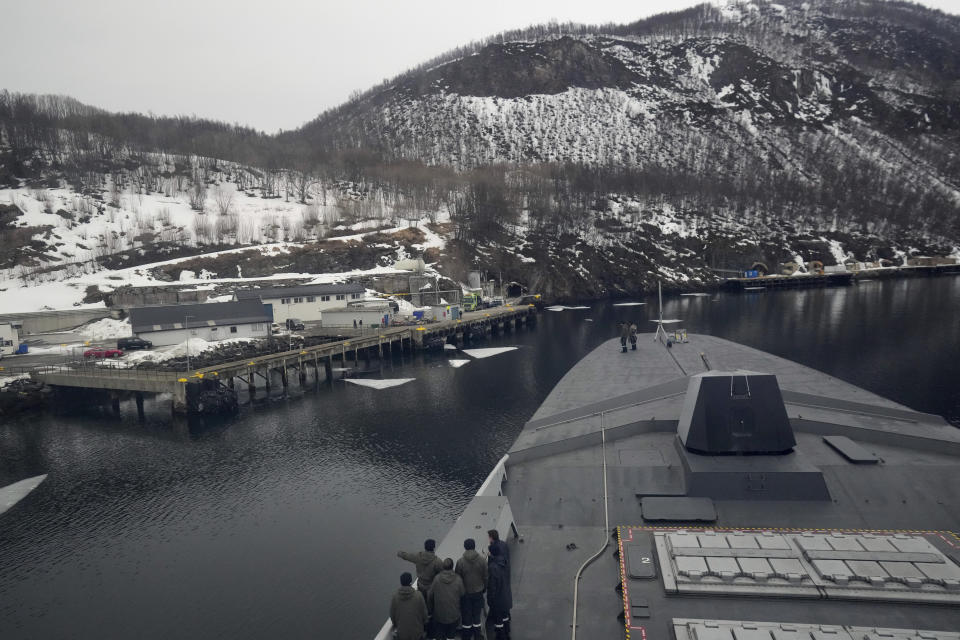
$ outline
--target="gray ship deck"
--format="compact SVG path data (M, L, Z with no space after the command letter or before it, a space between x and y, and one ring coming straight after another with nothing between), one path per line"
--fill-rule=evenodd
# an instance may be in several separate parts
M898 535L911 544L929 543L948 573L960 569L960 540L947 532L960 530L960 432L936 416L920 413L802 365L718 338L698 334L669 350L643 335L637 352L620 355L618 341L609 341L587 356L561 380L522 432L509 454L504 487L521 538L512 542L513 636L519 640L570 637L574 578L577 568L608 539L604 526L602 422L604 426L610 527L619 527L625 555L636 558L646 545L658 575L653 579L626 579L627 597L614 591L622 576L635 570L613 557L618 539L586 570L580 583L578 638L638 638L764 638L853 637L851 630L734 630L679 619L729 620L947 631L960 630L960 585L950 579L919 591L925 602L903 599L892 583L875 582L855 591L839 577L785 580L728 576L695 580L668 592L678 568L720 563L718 550L680 549L678 563L654 552L654 533L665 546L672 531L739 531L735 538L756 546L754 528L790 538L790 545L827 544L813 532L842 530L851 534L834 536L832 545L857 544L855 537L868 529L867 543L889 548ZM776 458L777 470L765 468L763 457L738 460L740 465L754 465L760 491L746 499L712 499L716 521L645 521L641 506L642 496L670 496L681 509L693 507L685 481L685 455L677 445L677 426L689 377L712 369L775 373L797 441L796 452ZM782 469L823 477L830 499L764 499L763 481ZM824 435L848 436L874 464L856 464L823 439ZM879 565L870 559L909 560L905 557L858 551L865 560L849 564L866 570ZM727 555L751 556L768 568L762 548L753 553L728 550ZM696 536L672 538L674 548L683 543L697 547ZM908 562L886 562L883 566L920 571ZM810 568L816 553L807 553L805 567Z

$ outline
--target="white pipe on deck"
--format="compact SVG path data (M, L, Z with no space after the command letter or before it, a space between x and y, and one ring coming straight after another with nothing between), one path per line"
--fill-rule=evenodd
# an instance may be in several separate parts
M584 569L602 555L609 545L610 531L609 522L608 499L607 468L605 445L604 412L600 412L600 426L603 463L602 467L603 471L603 488L605 523L604 532L604 540L603 544L597 552L583 563L578 570L575 577L573 603L572 636L572 640L576 640L577 634L577 620L578 588Z

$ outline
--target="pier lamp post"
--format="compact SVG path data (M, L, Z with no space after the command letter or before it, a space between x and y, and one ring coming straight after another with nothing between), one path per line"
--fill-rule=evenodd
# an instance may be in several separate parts
M190 338L190 334L188 326L188 320L195 317L190 315L185 315L184 329L187 331L186 347L187 357L186 367L186 371L190 371L190 346L189 342Z

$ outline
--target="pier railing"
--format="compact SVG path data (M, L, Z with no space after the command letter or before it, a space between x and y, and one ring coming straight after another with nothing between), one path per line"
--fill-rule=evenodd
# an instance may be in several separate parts
M90 364L85 364L78 361L58 364L47 364L37 367L0 367L0 379L5 376L14 376L34 374L41 376L45 374L52 374L83 377L108 377L164 380L181 376L185 373L162 369L141 369L130 367Z
M409 326L383 328L370 334L309 346L291 346L290 350L249 356L237 360L181 370L156 367L140 369L121 360L76 360L36 366L8 368L0 374L29 374L30 378L50 385L116 391L173 393L175 410L182 408L186 386L206 378L222 381L232 387L236 377L247 378L249 388L254 389L254 376L259 374L269 392L272 372L278 371L284 388L288 386L287 369L299 369L302 384L307 368L325 366L328 378L335 358L346 362L351 355L355 363L360 358L382 357L385 351L393 352L398 344L401 350L414 350L427 347L428 341L439 339L461 340L467 331L479 327L486 332L508 331L527 321L535 312L532 305L507 306L500 308L468 313L457 319Z

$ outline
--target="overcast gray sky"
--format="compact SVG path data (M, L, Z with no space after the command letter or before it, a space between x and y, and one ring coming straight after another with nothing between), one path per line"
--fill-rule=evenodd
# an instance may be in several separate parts
M352 91L364 89L451 48L503 31L551 20L593 23L629 22L648 15L698 4L699 0L336 0L162 0L0 0L5 27L0 31L0 87L15 91L66 94L89 104L113 110L195 115L245 124L269 131L294 128L347 98ZM960 13L960 0L926 0L922 3L952 13Z

